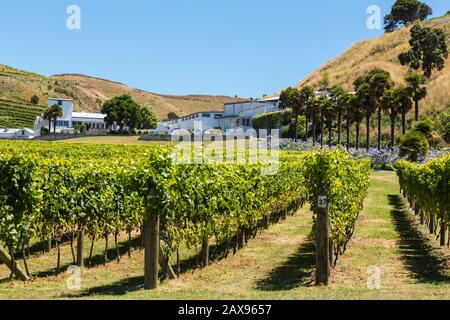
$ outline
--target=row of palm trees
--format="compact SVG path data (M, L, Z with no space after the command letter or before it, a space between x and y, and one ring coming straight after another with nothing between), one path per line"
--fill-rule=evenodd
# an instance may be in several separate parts
M47 120L48 122L49 127L48 128L49 132L51 132L51 124L53 120L54 126L54 133L56 133L57 122L57 118L62 117L63 115L63 111L61 106L57 104L55 104L47 109L43 115L44 120Z
M337 145L341 145L343 118L345 116L347 135L346 146L350 149L350 132L352 124L356 123L356 148L360 149L360 126L362 119L366 117L366 149L370 149L370 120L375 112L377 116L378 132L377 147L381 150L381 126L383 113L389 116L391 124L390 141L390 149L395 146L395 128L397 119L401 116L402 134L406 134L406 114L415 106L415 121L419 120L419 102L426 97L427 91L424 86L426 79L421 75L414 73L408 74L405 80L407 87L395 87L389 73L381 69L376 68L357 78L354 82L355 92L351 93L338 86L332 87L330 94L316 95L312 86L305 86L299 89L289 88L283 91L280 96L281 107L288 107L292 109L295 122L295 132L297 133L298 116L306 116L306 141L311 134L314 146L319 142L323 147L324 124L328 131L328 144L331 148L333 137L333 123L336 123L337 131ZM299 139L296 135L295 140ZM318 132L320 136L316 137Z

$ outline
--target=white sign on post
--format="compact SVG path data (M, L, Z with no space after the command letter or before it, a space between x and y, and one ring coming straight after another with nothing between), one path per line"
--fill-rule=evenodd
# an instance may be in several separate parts
M326 209L328 206L328 201L327 196L318 196L318 208L322 209Z

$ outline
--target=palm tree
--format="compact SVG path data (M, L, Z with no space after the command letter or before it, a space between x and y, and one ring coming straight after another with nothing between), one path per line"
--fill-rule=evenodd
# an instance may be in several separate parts
M50 113L53 119L54 123L54 133L56 133L57 119L58 117L62 117L63 115L63 111L61 106L57 104L54 104L50 109Z
M317 101L317 107L318 107L317 111L319 118L320 125L319 129L320 133L320 142L321 150L323 147L323 139L324 121L324 111L322 103L323 103L323 99L321 99L320 97L316 99Z
M346 120L346 147L348 151L350 148L350 130L353 111L353 101L355 98L355 96L348 93L347 93L342 97L341 102L342 102L341 106L342 110L345 114Z
M425 85L427 81L426 77L416 73L411 73L406 76L405 80L408 85L407 89L409 90L413 100L414 100L415 106L415 122L419 121L419 101L423 99L427 96L427 89L422 85Z
M321 112L321 145L323 148L323 123L326 122L328 131L328 145L331 149L332 139L332 123L334 116L334 110L332 102L327 96L322 96L318 98Z
M280 97L281 108L291 108L293 112L294 120L294 127L295 131L294 136L296 142L298 139L298 118L301 113L304 112L306 117L306 138L308 131L308 123L307 104L308 100L314 96L314 90L311 86L306 86L299 89L290 87L286 89L281 92Z
M318 116L320 119L321 113L320 106L320 102L318 98L314 97L310 98L307 103L309 108L312 119L312 131L313 141L313 145L314 147L317 141L316 137L317 131L317 122Z
M370 119L373 112L378 111L378 148L381 148L381 117L380 100L386 90L393 86L389 73L379 68L375 68L358 77L354 82L355 90L361 103L363 104L366 110L366 147L368 151L370 148Z
M351 103L350 110L351 108L351 113L353 116L355 120L356 124L356 144L355 146L357 150L359 150L360 144L360 128L361 120L364 115L365 105L364 106L364 101L361 101L360 97L358 95L354 95L352 98Z
M370 119L373 112L371 100L370 102L370 88L368 83L363 83L358 87L356 92L358 101L362 107L365 111L366 119L366 149L369 150L370 148Z
M305 86L300 89L300 93L299 100L300 98L299 105L302 107L300 112L304 111L303 112L305 115L306 119L306 123L305 140L308 141L308 134L309 130L308 126L310 119L310 114L309 110L308 101L315 96L315 94L314 89L310 86Z
M396 90L396 99L398 103L401 107L402 121L402 135L406 135L406 115L412 108L412 103L411 99L410 92L407 88L400 88Z
M295 142L297 142L298 136L298 117L301 111L300 96L300 92L299 90L295 88L289 87L281 92L280 96L280 100L281 108L291 108L293 112L294 122L294 138Z
M342 106L343 101L346 97L347 92L340 86L336 86L332 88L331 93L331 98L335 104L335 108L337 112L337 144L340 145L341 143L341 138L342 116L342 110L343 104Z
M398 116L401 111L401 107L398 102L397 97L398 93L398 89L393 89L395 90L390 90L386 91L381 101L383 110L385 114L389 115L391 124L390 135L390 148L393 149L395 144L395 130L396 120Z
M369 82L370 97L370 101L372 105L372 110L377 110L378 132L377 140L377 144L378 150L381 150L381 123L382 109L381 100L387 90L389 90L392 86L392 81L389 73L381 71L372 75Z
M48 122L48 128L50 134L51 131L51 122L53 118L51 111L51 109L49 108L44 112L43 116L44 120L47 120Z

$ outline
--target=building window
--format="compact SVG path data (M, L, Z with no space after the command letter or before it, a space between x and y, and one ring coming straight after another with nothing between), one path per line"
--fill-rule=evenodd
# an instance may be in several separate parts
M203 113L203 117L207 118L211 117L211 114L207 113Z
M57 127L68 127L69 125L69 121L57 120Z
M251 120L249 119L241 119L241 125L245 127L249 127L250 125Z

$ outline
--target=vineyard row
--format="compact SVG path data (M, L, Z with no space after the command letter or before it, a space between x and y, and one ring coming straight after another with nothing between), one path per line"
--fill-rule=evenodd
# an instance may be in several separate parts
M116 241L119 234L125 232L129 234L136 230L144 231L146 222L158 220L158 245L153 251L161 249L167 268L171 257L183 243L189 248L202 247L201 259L203 267L209 264L209 242L213 237L223 250L223 257L227 257L229 248L239 249L258 231L298 210L306 201L310 202L313 212L317 212L318 190L325 192L328 197L330 228L330 261L336 263L338 257L343 254L350 239L369 184L370 163L366 161L356 161L345 152L335 151L320 153L282 153L280 167L274 175L263 175L265 164L232 165L228 164L173 164L170 147L110 146L87 146L33 143L25 144L0 143L0 240L6 245L13 260L16 252L24 249L31 239L55 240L59 251L59 244L65 238L82 240L86 234L93 240L114 235ZM78 249L76 263L83 265L85 256ZM56 265L60 267L60 254ZM26 255L22 254L26 266Z

